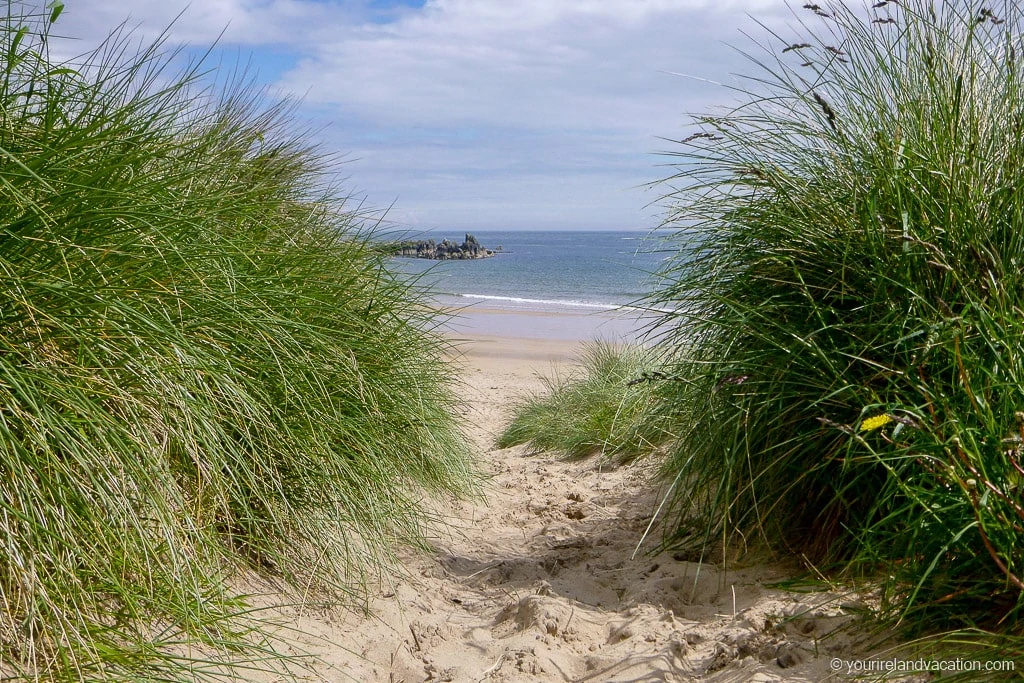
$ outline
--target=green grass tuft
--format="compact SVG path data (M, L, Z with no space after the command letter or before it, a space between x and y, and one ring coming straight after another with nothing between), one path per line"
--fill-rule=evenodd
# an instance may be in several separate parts
M514 419L498 439L498 446L503 448L525 443L535 450L551 450L572 459L597 455L619 461L631 460L651 452L669 438L661 424L647 419L655 405L656 395L648 378L652 367L649 356L645 349L635 346L619 346L599 342L584 346L579 367L562 376L556 375L544 377L544 391L524 397L516 409Z
M756 73L738 87L739 107L698 119L699 131L670 153L677 169L667 198L680 252L663 274L672 283L657 293L651 305L677 308L661 320L662 350L670 372L687 380L667 384L668 400L692 414L664 470L675 485L672 500L677 544L763 544L854 575L885 576L885 612L912 630L958 627L1020 632L1024 629L1024 533L1024 347L1024 83L1021 66L1023 15L1019 4L937 3L908 0L871 11L838 4L799 16L802 34L792 38L768 34L762 46L768 56L751 59Z
M204 659L271 668L280 655L265 654L244 605L225 588L225 578L251 568L291 586L299 597L359 601L361 582L392 557L397 544L422 542L421 493L465 494L473 489L474 475L451 409L456 399L434 364L447 349L419 290L392 277L364 228L366 221L331 183L332 159L310 146L290 122L288 105L267 103L243 85L212 89L196 67L177 74L159 44L132 53L123 34L73 66L52 64L46 57L52 13L8 17L0 34L0 352L0 674L59 680L189 680L224 672Z

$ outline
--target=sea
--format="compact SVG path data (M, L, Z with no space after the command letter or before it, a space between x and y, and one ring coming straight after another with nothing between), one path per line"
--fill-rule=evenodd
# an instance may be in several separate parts
M602 231L580 232L558 231L479 231L472 233L485 248L501 251L493 258L458 261L436 261L424 259L394 258L393 265L396 271L421 276L444 304L487 303L490 307L552 311L608 310L638 304L657 284L657 273L667 254L658 238L646 231ZM464 241L465 235L448 232L420 232L404 234L403 239Z
M451 261L404 258L392 258L394 271L418 278L431 288L438 305L460 310L462 327L466 332L567 339L634 338L645 325L644 298L659 285L658 272L671 253L660 236L647 231L473 231L482 246L499 252L493 258ZM465 233L434 231L402 234L399 239L463 242ZM495 315L502 312L535 314L527 326L521 317Z

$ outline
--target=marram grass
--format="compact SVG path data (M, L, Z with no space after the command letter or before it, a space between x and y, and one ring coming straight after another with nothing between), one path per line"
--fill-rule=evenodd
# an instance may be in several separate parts
M671 437L662 423L646 419L654 407L657 396L652 381L653 364L647 350L638 346L619 346L604 342L596 342L585 346L579 358L579 366L565 375L545 376L543 391L522 397L516 408L513 420L498 439L498 446L503 448L525 443L534 450L547 450L572 458L599 455L610 460L625 461L649 454Z
M679 251L663 274L671 283L654 295L653 306L677 309L659 322L666 372L686 380L664 384L668 403L692 414L664 470L674 485L675 544L768 546L853 575L884 576L885 612L911 630L961 628L1021 634L1024 599L1024 92L1021 5L901 0L872 7L838 4L796 11L800 26L793 36L765 35L763 57L751 58L754 74L737 86L738 107L698 118L697 129L669 153L676 170L666 200Z
M212 90L195 68L176 74L158 45L132 53L125 36L114 35L103 48L73 65L54 65L46 58L49 28L60 7L35 16L13 4L0 35L0 473L0 674L42 680L191 680L230 673L224 666L271 668L280 660L241 601L226 588L227 578L252 569L293 589L297 599L360 600L361 584L400 545L422 539L421 495L470 492L475 478L452 414L453 396L434 363L446 349L419 291L394 279L363 230L364 220L330 183L331 159L308 145L290 123L288 107L265 102L242 86Z

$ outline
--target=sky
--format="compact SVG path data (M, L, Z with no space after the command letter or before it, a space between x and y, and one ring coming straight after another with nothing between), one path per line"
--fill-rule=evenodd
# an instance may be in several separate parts
M166 32L167 45L184 45L194 52L216 44L211 65L247 64L256 81L278 97L298 98L297 118L311 129L324 150L338 154L345 186L370 207L385 211L388 224L414 230L612 230L656 228L662 217L666 185L650 185L672 174L662 153L693 131L692 116L736 103L737 74L755 71L737 49L749 50L767 34L759 23L782 31L794 16L783 0L192 0L68 0L55 29L82 53L123 23L142 42Z

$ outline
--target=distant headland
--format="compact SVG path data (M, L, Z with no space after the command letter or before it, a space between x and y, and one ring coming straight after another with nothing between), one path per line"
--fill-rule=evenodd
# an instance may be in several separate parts
M464 242L460 244L446 239L437 244L434 240L404 241L399 243L393 256L441 260L458 260L487 258L503 251L500 246L493 250L483 247L472 234L466 233Z

